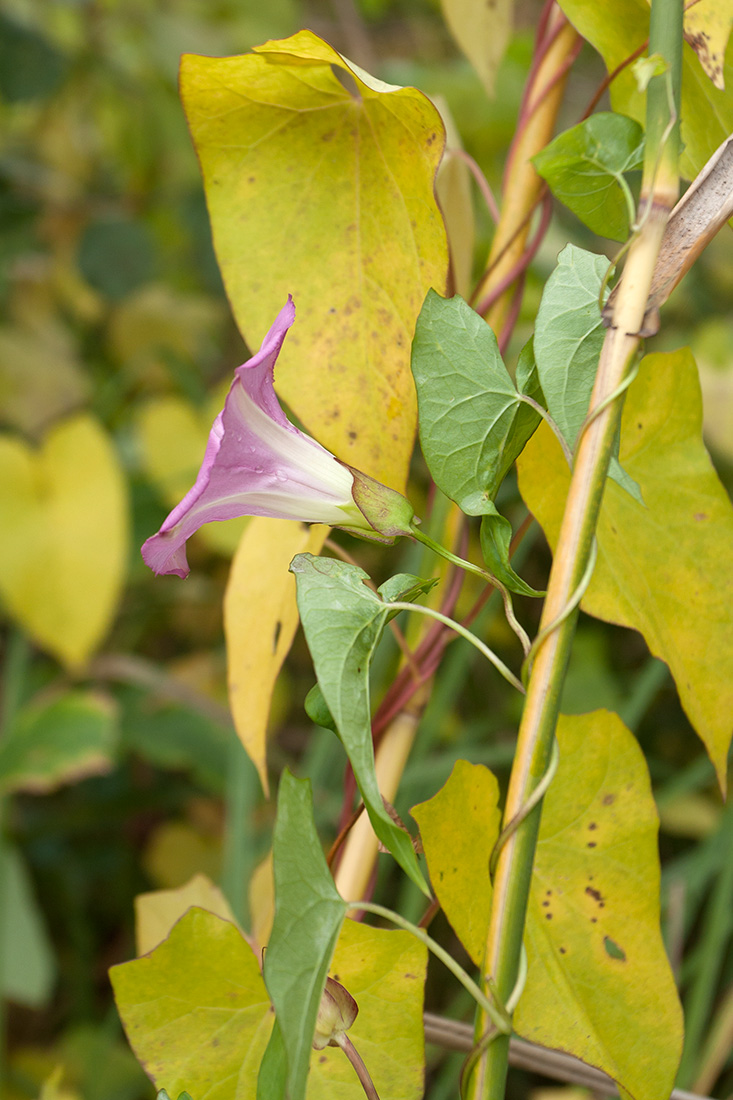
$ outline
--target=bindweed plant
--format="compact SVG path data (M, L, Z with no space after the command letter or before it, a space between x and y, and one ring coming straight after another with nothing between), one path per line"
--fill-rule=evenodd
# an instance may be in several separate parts
M407 1098L422 1095L421 1015L427 950L447 965L476 1005L473 1046L455 1088L472 1100L499 1100L504 1094L511 1034L571 1053L639 1100L670 1096L683 1048L682 1016L660 931L656 816L643 757L620 717L606 710L564 718L558 709L579 609L636 628L672 671L683 703L725 786L732 711L720 579L700 567L710 554L729 559L732 511L700 444L694 364L685 350L642 357L641 340L658 329L658 310L686 265L679 236L669 233L680 173L680 132L705 129L708 99L691 108L682 76L683 12L677 0L653 0L646 61L637 65L638 90L616 95L624 111L593 114L548 144L567 74L584 34L607 56L612 80L629 80L630 48L614 72L610 48L631 33L614 9L599 9L591 29L583 4L546 4L506 178L505 194L489 260L469 301L445 291L456 276L456 244L445 235L433 183L447 154L439 111L419 93L376 81L307 30L236 59L183 58L182 95L204 175L218 258L236 316L249 339L285 290L294 296L281 311L257 354L238 369L194 486L142 550L153 570L186 575L185 540L204 523L244 515L326 524L388 544L408 538L482 584L479 603L496 589L519 651L511 666L454 613L461 584L398 573L376 587L353 558L303 552L303 528L293 522L280 530L318 683L307 701L312 718L335 731L347 754L366 820L351 817L326 861L315 827L309 781L282 774L273 844L274 920L262 967L234 925L197 908L185 913L154 952L111 972L118 1005L134 1050L157 1084L194 1095L297 1100L347 1094ZM421 847L390 806L450 631L467 637L489 663L484 682L500 674L521 698L521 720L505 799L487 768L459 760L443 789L411 811L420 828ZM503 358L516 323L525 270L548 225L544 215L529 241L535 206L548 212L551 190L597 232L626 241L613 262L568 243L543 290L532 337L509 368ZM479 527L480 561L440 545L403 495L416 413L423 456L435 489ZM428 914L441 907L476 970L473 976L420 925L369 898L378 841L425 896ZM554 548L546 593L533 588L512 566L513 529L496 504L503 482L517 463L522 496ZM385 629L397 615L408 616L403 659L375 755L369 670ZM288 577L273 579L272 605L251 649L277 647ZM534 638L514 609L515 597L544 600ZM249 688L233 661L229 672L243 729ZM247 532L249 569L266 546L265 526ZM273 384L318 441L294 427L281 409ZM266 783L264 749L246 732L245 743ZM407 749L394 741L407 714L413 719ZM642 168L640 197L635 205L627 173ZM686 170L704 169L698 150L687 144ZM646 39L646 14L638 9L634 37ZM394 932L367 926L367 914L398 927ZM230 616L230 639L248 628ZM194 963L175 973L181 950ZM348 1019L332 996L342 989ZM255 570L238 585L259 584Z
M704 246L733 213L733 93L723 86L723 60L733 11L667 0L617 5L547 0L541 14L488 257L472 270L463 229L471 192L448 190L449 171L473 172L442 109L416 89L384 83L307 29L237 57L183 56L179 75L182 101L202 171L217 258L236 322L254 354L237 369L212 428L195 482L141 551L154 573L188 577L187 540L207 523L251 516L234 559L225 603L230 703L237 731L269 794L266 731L270 698L300 621L317 679L305 705L314 724L333 731L349 761L338 835L326 855L307 775L280 772L272 847L272 928L244 931L239 914L211 884L140 902L158 913L156 931L141 938L139 956L110 970L117 1006L131 1046L164 1100L328 1100L333 1097L417 1100L425 1093L425 981L429 955L472 1004L467 1056L452 1089L465 1100L503 1100L513 1038L568 1053L636 1100L666 1100L677 1083L690 1086L699 1015L685 1047L681 1005L660 927L658 819L644 754L621 716L607 709L563 716L561 703L579 612L636 630L668 670L725 795L733 709L732 582L733 508L703 446L697 367L688 349L644 352L667 298ZM508 683L519 720L506 789L486 766L459 757L446 783L412 807L413 833L394 809L405 767L456 636L480 653L487 740L495 691ZM616 243L611 258L566 242L543 288L528 341L518 337L527 272L550 227L553 194L586 228ZM600 53L609 75L583 117L554 137L569 75L584 41ZM460 15L446 2L447 19L484 77L494 29L481 4ZM424 909L418 920L378 892L377 862L391 860ZM553 551L547 579L524 573L520 553L536 520ZM376 709L371 705L372 672L390 632L401 654ZM441 909L456 938L447 945L427 927ZM481 615L490 599L497 612L490 632ZM433 1040L452 1024L428 1017ZM613 110L595 110L608 87ZM679 178L694 181L678 205Z

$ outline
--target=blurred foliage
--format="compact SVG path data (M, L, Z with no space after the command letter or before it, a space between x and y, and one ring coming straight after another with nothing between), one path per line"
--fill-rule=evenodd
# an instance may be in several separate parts
M124 1041L113 1005L106 969L134 954L133 898L147 889L179 887L198 871L220 879L238 917L266 923L267 874L260 873L248 900L244 884L269 849L274 814L234 733L227 704L222 603L236 531L201 534L190 544L191 577L185 582L148 575L138 551L198 468L210 414L246 349L232 321L213 253L201 179L177 93L177 67L183 51L224 56L308 26L377 77L444 96L465 147L497 190L526 75L539 4L525 0L491 100L445 30L437 0L128 0L0 0L0 428L14 446L37 447L58 427L82 415L104 433L120 464L130 502L131 531L121 542L122 597L106 616L99 653L65 671L48 653L43 631L4 604L0 782L5 790L3 860L11 867L12 899L3 899L6 954L21 952L28 969L25 998L18 996L18 974L1 973L8 994L9 1073L2 1100L141 1100L154 1094ZM662 820L664 934L683 992L693 991L698 1018L709 1021L733 983L730 881L720 873L730 863L731 813L723 814L712 768L696 742L663 664L650 657L636 632L582 618L564 696L568 713L613 706L637 736L647 759ZM506 782L519 702L495 687L487 717L486 684L470 646L458 640L449 647L395 803L399 814L438 791L459 756L488 765ZM673 297L653 351L690 343L701 367L707 442L728 489L733 483L733 267L725 229ZM300 638L277 685L271 720L270 768L289 765L312 779L318 832L329 842L337 831L343 796L344 754L332 733L308 723L303 706L314 672ZM514 351L529 335L541 288L568 236L584 247L605 247L567 211L561 209L529 275ZM565 124L576 123L604 70L588 48L572 76ZM420 893L382 861L377 889L410 919L422 915ZM543 588L550 557L536 527L514 562L530 584ZM455 1095L456 1058L429 1048L431 1100ZM512 637L490 601L475 627L501 655L511 653ZM374 659L374 696L379 699L398 662L398 647L388 636ZM490 219L476 191L475 273L485 259L491 232ZM503 485L498 505L516 524L524 517L513 478ZM430 978L431 1002L460 1016L466 1003ZM405 545L391 561L422 576L423 550ZM730 1055L716 1061L720 1096L733 1091ZM360 562L382 581L380 550L360 546ZM49 733L70 724L75 735L62 754ZM426 495L425 475L416 467L411 495L416 502ZM531 600L518 598L519 612L530 623L538 614ZM529 1079L518 1072L508 1095L525 1095ZM245 860L231 836L246 829ZM436 932L451 942L448 926L436 921Z

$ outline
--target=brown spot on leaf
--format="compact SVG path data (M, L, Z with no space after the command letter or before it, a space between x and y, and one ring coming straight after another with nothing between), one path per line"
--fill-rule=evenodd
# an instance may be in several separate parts
M616 798L614 794L609 793L603 796L602 801L603 805L610 805L614 803Z
M603 900L603 896L600 891L590 886L586 886L585 893L590 896L595 900L601 904Z
M709 518L707 514L703 512L699 512L694 514L694 519L697 521L701 521L705 520Z

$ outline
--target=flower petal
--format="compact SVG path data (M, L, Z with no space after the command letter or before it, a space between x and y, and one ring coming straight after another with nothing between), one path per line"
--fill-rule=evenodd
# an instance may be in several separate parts
M193 487L165 520L158 533L147 540L142 549L143 560L157 573L173 573L184 578L189 573L184 542L204 523L247 515L303 520L373 531L352 497L353 476L348 468L315 441L294 427L283 413L273 387L274 368L282 343L296 313L290 297L254 357L238 368L223 409L213 424L202 465Z

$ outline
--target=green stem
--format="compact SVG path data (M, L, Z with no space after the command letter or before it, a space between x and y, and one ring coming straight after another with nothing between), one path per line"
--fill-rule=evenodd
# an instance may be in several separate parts
M591 413L576 448L574 467L553 563L541 622L542 642L534 656L506 801L505 821L509 822L522 811L547 770L578 612L567 610L588 566L608 470L623 406L622 392L609 406L608 400L626 380L644 322L651 281L668 215L675 201L677 189L675 143L671 135L668 96L648 101L649 117L656 121L646 158L658 167L645 178L641 205L649 210L630 248L603 347L590 406ZM485 968L495 983L498 999L505 1004L516 981L540 819L540 805L536 805L500 851L496 869ZM651 49L664 55L675 86L682 46L682 0L653 0ZM470 1100L504 1100L508 1059L508 1037L500 1034L478 1061L469 1084ZM662 139L665 143L664 157L656 158ZM475 1028L479 1035L485 1030L479 1016ZM599 416L594 410L606 404Z
M434 619L449 627L472 644L500 673L510 684L524 695L525 689L521 682L501 660L497 655L465 627L436 610L423 605L397 601L388 603L384 606L390 609L395 610L416 611Z
M424 944L455 976L490 1019L498 1031L508 1036L511 1031L511 1020L505 1010L493 1003L454 958L429 936L425 930L402 917L397 913L376 903L361 901L346 902L349 909L361 910L375 914L408 931Z

